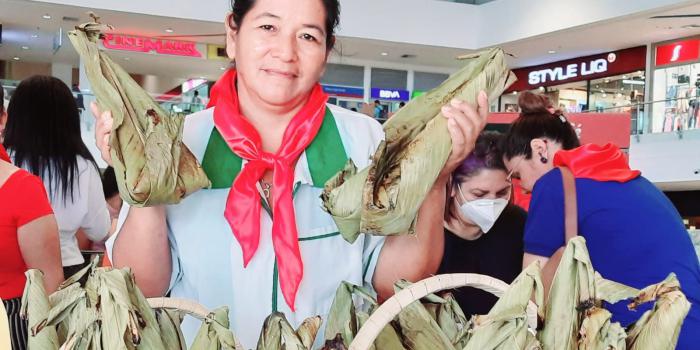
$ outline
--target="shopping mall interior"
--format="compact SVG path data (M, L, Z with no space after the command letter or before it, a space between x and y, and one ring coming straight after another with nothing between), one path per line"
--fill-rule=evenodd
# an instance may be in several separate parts
M522 111L517 103L520 94L527 91L547 96L553 108L562 111L583 143L613 144L622 150L632 169L637 169L672 202L700 250L700 1L666 0L340 0L341 17L334 44L320 82L330 104L367 115L384 125L406 105L439 86L466 63L459 58L500 46L505 51L507 64L518 80L491 100L487 130L506 132ZM70 41L67 33L96 18L106 26L99 41L99 47L168 113L186 115L208 109L214 85L236 65L227 53L225 23L232 1L224 0L193 1L189 0L0 0L0 80L7 104L22 81L36 75L54 76L64 82L79 99L82 138L101 169L107 166L95 141L96 120L89 105L96 100L87 66Z

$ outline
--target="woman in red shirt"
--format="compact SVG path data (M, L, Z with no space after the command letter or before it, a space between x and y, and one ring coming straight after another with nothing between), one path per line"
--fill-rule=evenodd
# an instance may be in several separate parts
M41 179L10 164L4 149L0 143L0 296L8 315L13 349L26 349L27 324L19 319L21 300L26 280L24 273L29 269L38 269L44 272L44 283L47 294L53 292L63 280L63 274L57 224Z

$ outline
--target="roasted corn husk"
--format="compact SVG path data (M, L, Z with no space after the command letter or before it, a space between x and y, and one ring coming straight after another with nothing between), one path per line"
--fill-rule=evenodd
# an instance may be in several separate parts
M497 98L516 79L508 69L503 51L499 49L492 49L466 58L465 66L434 90L411 101L384 124L385 141L380 144L373 157L371 165L358 173L354 163L349 163L345 169L327 182L322 196L325 208L334 218L341 233L346 240L353 243L360 232L378 235L394 235L412 232L418 209L443 167L451 151L451 140L445 119L440 115L440 108L455 98L475 104L480 91L486 91L491 100Z
M633 309L644 303L656 300L653 309L645 312L639 320L627 330L629 334L627 340L629 350L675 349L683 322L690 309L691 305L680 289L680 284L675 275L671 274L661 283L644 288L629 306Z
M177 203L186 196L202 188L210 187L210 183L198 161L182 142L184 115L170 115L118 65L104 52L98 48L97 42L101 32L107 27L96 23L88 23L79 26L67 35L82 59L93 91L103 109L111 111L114 121L109 143L111 147L111 156L121 197L128 203L134 206L147 206Z

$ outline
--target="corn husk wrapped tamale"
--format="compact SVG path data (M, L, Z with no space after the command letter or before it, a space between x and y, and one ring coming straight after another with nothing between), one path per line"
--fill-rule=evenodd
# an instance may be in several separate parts
M586 311L586 315L583 321L579 332L580 336L578 343L578 350L626 350L625 340L627 335L622 327L619 323L611 323L612 314L608 311L598 307L593 307Z
M462 349L466 346L468 339L469 322L460 307L457 301L451 293L448 293L442 297L446 300L442 304L438 304L435 314L435 319L441 329L450 340L456 349Z
M679 282L673 273L661 283L644 288L629 306L633 309L644 303L656 300L653 309L645 312L635 324L629 327L627 341L629 350L675 349L683 322L690 309L691 305L681 291Z
M272 314L265 320L259 341L257 346L257 350L311 350L318 331L321 325L321 318L317 316L306 319L300 326L298 330L294 330L282 313L277 312Z
M404 345L406 349L413 350L433 349L437 350L444 349L456 349L451 340L443 331L436 320L438 311L434 304L442 305L446 303L446 300L434 294L430 294L422 299L411 303L402 309L397 318L398 329ZM400 280L395 283L395 291L398 292L409 287L412 284L404 280Z
M583 236L577 236L569 241L559 264L546 301L546 315L543 330L537 334L539 339L545 349L553 349L572 350L578 348L578 339L594 339L609 342L605 339L614 339L620 336L618 327L601 322L599 318L606 315L597 313L595 308L601 308L601 300L613 303L630 298L637 294L637 290L602 278L593 269ZM606 328L605 330L595 329L594 324ZM599 348L598 344L592 344L589 348ZM596 319L585 321L587 317L595 317ZM580 334L583 330L587 334ZM584 321L586 326L582 329Z
M325 208L333 217L343 237L353 243L360 232L378 235L393 235L412 232L415 219L420 205L442 169L451 151L451 140L447 127L447 122L439 110L454 97L475 104L479 91L486 91L491 100L496 99L516 78L507 68L503 50L492 49L467 58L465 67L456 73L435 89L411 101L384 124L385 141L380 144L372 159L372 165L358 173L353 163L327 182L322 196Z
M356 295L371 305L376 306L377 302L371 294L361 287L343 281L338 288L329 312L325 330L324 339L328 341L336 339L337 335L340 335L345 347L349 346L361 325L358 319L358 315L353 298Z
M229 329L229 312L227 307L220 307L211 312L205 319L196 336L191 346L191 350L244 350L237 348L237 342L234 335Z
M27 346L32 349L58 349L59 345L58 336L54 327L46 327L46 323L51 309L44 285L43 273L38 270L29 270L24 273L27 279L22 299L20 314L22 319L27 320L29 330L28 335Z
M534 335L528 331L527 313L527 307L534 294L535 303L540 306L539 312L541 317L543 312L541 305L543 304L544 292L540 274L540 268L539 263L533 263L522 272L499 299L487 315L481 316L473 316L472 321L472 328L467 345L462 349L466 350L525 349L529 350L539 348L539 344L533 340Z
M155 314L159 327L160 335L163 341L165 348L171 350L186 350L186 343L180 327L185 315L183 312L177 310L165 309L155 309Z
M104 26L97 23L86 23L67 34L85 64L85 68L93 91L103 109L111 111L114 120L109 143L111 147L111 156L121 197L129 204L135 206L147 206L177 203L184 197L202 188L209 187L210 183L197 160L182 142L184 115L170 115L141 88L125 71L98 48L97 41Z

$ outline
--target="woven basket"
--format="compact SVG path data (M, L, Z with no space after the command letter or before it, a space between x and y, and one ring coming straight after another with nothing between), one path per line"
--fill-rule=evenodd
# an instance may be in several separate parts
M471 287L486 291L500 297L507 289L509 285L502 281L489 276L476 274L448 274L431 277L416 283L397 293L391 298L384 302L371 316L365 323L349 346L349 350L366 350L370 348L381 331L405 308L412 303L421 299L430 294L445 290L463 287ZM537 328L537 306L531 301L527 309L528 327L533 330Z
M149 298L147 300L152 309L174 309L182 311L204 322L208 319L210 312L206 307L198 303L188 299L159 297L161 298ZM236 336L235 339L237 349L244 349Z

